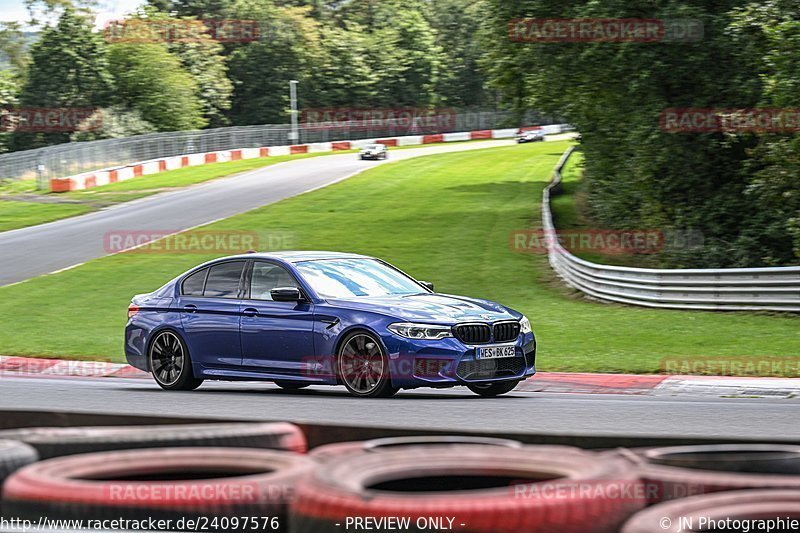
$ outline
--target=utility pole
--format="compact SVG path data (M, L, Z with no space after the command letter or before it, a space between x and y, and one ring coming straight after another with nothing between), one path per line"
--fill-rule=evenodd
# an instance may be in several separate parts
M290 80L290 94L291 116L291 127L290 140L295 143L299 141L298 121L297 98L297 88L298 80Z

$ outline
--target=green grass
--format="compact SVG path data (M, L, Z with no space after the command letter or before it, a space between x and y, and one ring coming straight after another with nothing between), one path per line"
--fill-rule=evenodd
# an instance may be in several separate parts
M37 191L35 180L0 180L0 231L21 228L81 214L119 203L133 200L168 190L184 187L284 162L335 154L331 152L316 153L269 157L210 164L167 171L84 190L65 193L44 193ZM437 145L390 147L391 151L398 150L428 147ZM26 196L26 202L15 202L15 197L22 194ZM53 201L68 201L72 206L54 205ZM334 152L340 154L357 153L355 149ZM447 144L464 144L481 140L449 143ZM37 202L37 197L43 201Z
M39 194L41 202L34 201L36 197L35 180L5 181L0 185L0 232L38 224L85 213L122 202L129 201L172 189L184 187L227 176L272 165L286 161L326 155L328 153L314 153L251 159L189 167L140 177L90 189L65 193L49 193ZM14 195L25 194L30 201L14 201Z
M286 232L294 236L296 248L350 251L380 256L420 279L434 281L438 291L498 300L523 312L531 319L539 340L539 370L548 371L659 372L662 359L798 357L800 353L799 318L770 315L653 310L597 303L583 299L557 281L544 255L517 253L509 247L509 235L515 230L540 227L541 192L567 142L550 142L422 157L381 166L337 184L206 226L216 230L250 230ZM95 260L77 268L0 289L0 354L123 359L123 328L131 295L154 290L177 274L211 256L195 254L126 253Z
M22 201L14 201L0 200L0 232L43 223L82 214L91 211L90 207L82 204L62 203L38 203Z

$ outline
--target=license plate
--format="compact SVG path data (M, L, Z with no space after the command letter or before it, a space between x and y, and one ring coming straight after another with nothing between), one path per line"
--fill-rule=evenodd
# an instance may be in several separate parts
M477 359L495 359L500 358L515 357L516 353L515 346L511 345L505 346L487 346L478 348L477 353Z

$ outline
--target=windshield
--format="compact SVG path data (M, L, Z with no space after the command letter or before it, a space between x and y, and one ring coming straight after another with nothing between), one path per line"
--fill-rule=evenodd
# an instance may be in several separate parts
M415 281L396 270L374 259L362 258L353 258L298 262L295 266L303 277L319 296L323 298L344 298L378 296L417 294L425 292Z
M367 148L365 149L370 150L375 150L380 148L382 146L380 145L369 145L365 147Z

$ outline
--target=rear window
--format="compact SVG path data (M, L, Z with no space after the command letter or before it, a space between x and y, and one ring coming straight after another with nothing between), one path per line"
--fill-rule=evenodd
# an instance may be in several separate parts
M229 298L237 298L239 290L239 283L241 275L245 262L236 261L224 263L210 267L203 295L206 297Z
M189 276L183 281L182 290L182 295L193 296L202 296L208 270L207 268L199 271Z

